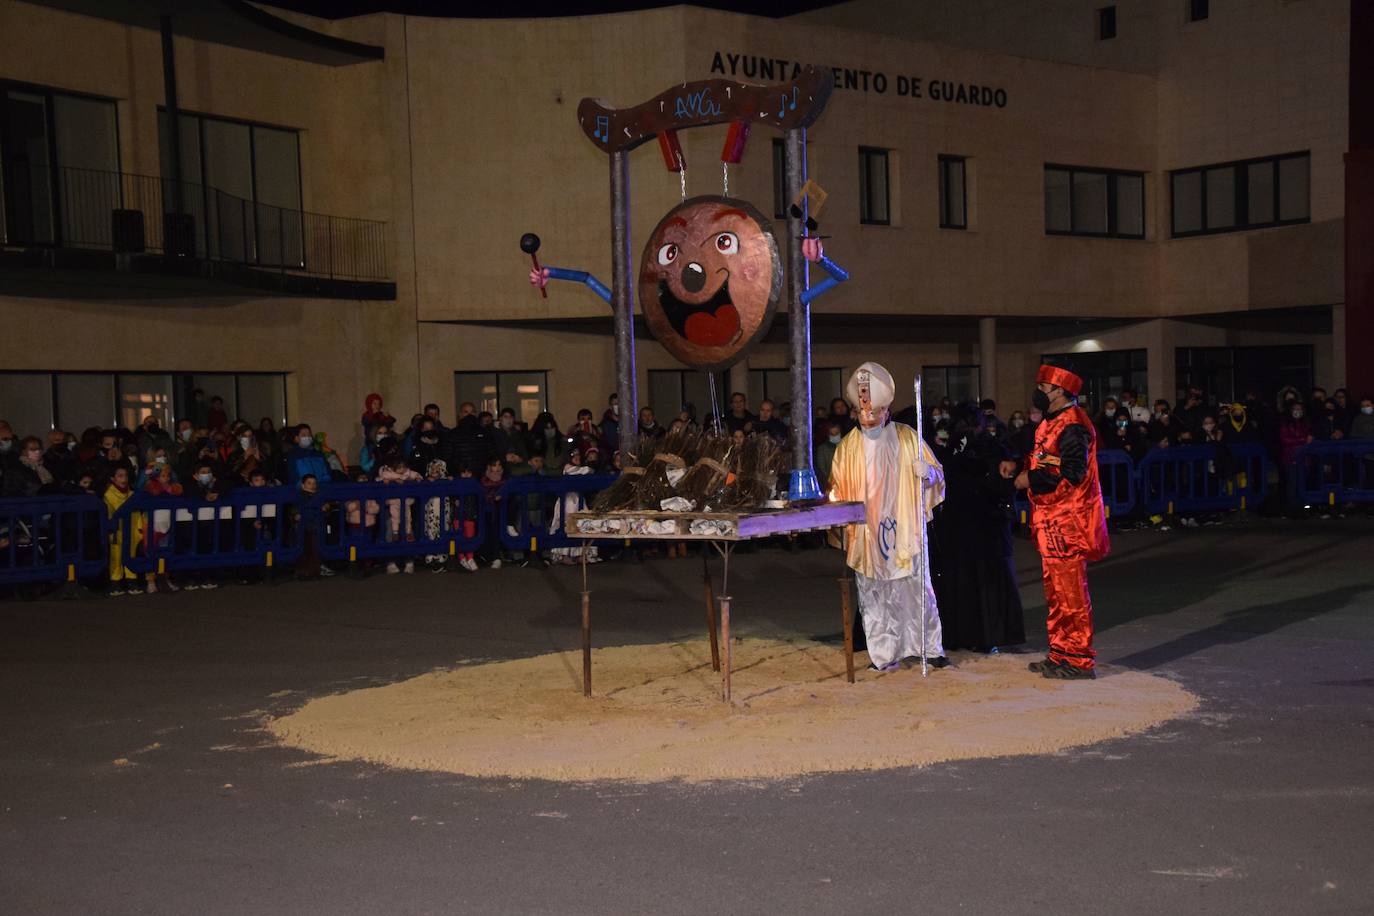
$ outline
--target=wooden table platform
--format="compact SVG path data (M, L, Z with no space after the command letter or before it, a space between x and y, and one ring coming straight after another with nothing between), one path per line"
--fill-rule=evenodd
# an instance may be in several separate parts
M728 584L730 554L739 542L773 536L824 530L864 521L864 505L859 502L827 502L792 507L734 512L676 512L641 510L569 513L564 524L567 537L584 540L611 539L658 541L698 540L710 543L723 559L722 594L716 599L705 552L703 555L703 582L713 669L722 673L722 699L729 703L731 696L730 598ZM584 696L591 696L591 634L587 552L582 550L583 589L581 596L583 651ZM840 578L842 621L847 680L854 683L852 600L847 566L842 566L843 573ZM718 635L716 608L718 600L720 610Z

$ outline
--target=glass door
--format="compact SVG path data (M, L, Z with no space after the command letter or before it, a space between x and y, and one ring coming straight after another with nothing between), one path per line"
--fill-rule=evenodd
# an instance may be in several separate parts
M45 98L40 95L9 89L3 96L4 110L0 122L0 181L4 187L4 236L7 244L52 244L56 243L49 123Z

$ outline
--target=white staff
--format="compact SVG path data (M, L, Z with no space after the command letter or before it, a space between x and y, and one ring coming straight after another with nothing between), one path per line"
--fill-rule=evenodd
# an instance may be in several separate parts
M921 666L923 679L928 677L927 648L926 639L928 604L927 590L929 585L926 520L925 516L926 506L924 495L925 482L924 475L918 475L916 496L918 517L919 571L921 578L919 589L920 596ZM923 425L922 380L919 372L914 380L916 423L918 449L924 449Z

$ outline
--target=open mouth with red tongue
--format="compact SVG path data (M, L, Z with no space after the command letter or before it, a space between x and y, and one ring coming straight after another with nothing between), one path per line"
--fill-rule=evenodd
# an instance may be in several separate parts
M720 288L708 299L699 303L684 302L673 293L666 279L659 282L658 287L660 305L673 330L692 344L705 347L728 345L736 339L741 331L740 316L730 296L728 275Z

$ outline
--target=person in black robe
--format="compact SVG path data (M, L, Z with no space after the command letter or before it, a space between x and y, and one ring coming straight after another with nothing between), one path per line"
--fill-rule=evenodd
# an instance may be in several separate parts
M1012 556L1012 531L1015 464L1006 448L974 413L957 409L948 444L936 446L936 454L946 470L946 497L930 528L932 576L943 628L945 649L967 649L985 652L1026 642L1023 613Z

